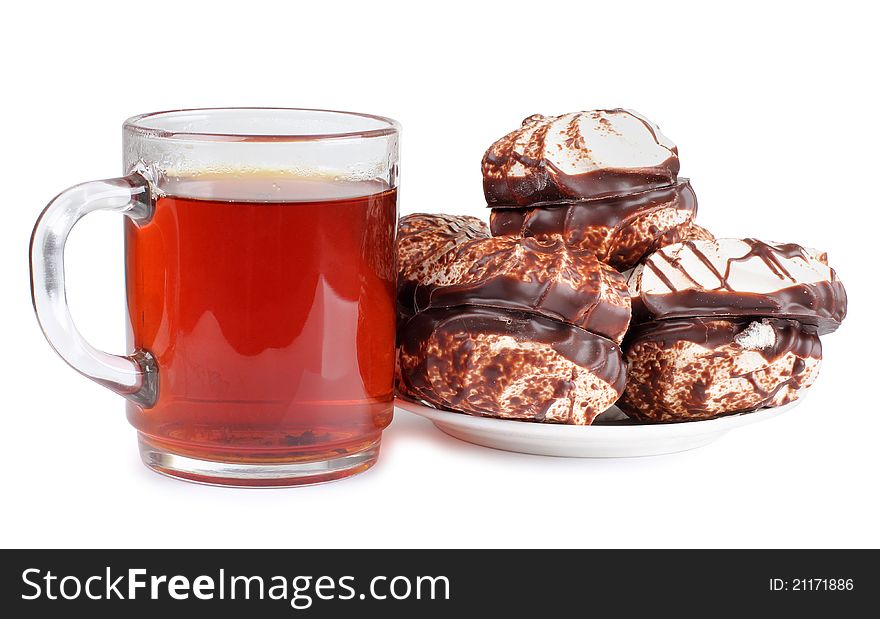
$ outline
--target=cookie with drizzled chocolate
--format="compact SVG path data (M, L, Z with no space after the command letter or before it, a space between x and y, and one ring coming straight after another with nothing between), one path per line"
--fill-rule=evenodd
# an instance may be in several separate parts
M845 288L823 254L796 244L784 244L761 241L753 238L741 239L696 240L669 245L653 253L634 269L628 279L628 286L633 299L634 314L638 322L671 318L742 316L790 318L812 327L821 335L836 330L847 313L847 300Z
M633 299L634 325L625 341L625 354L629 369L627 388L618 404L629 416L647 421L674 421L700 419L793 402L816 378L821 360L819 336L837 329L847 313L846 290L824 255L795 244L772 243L751 239L694 240L665 247L652 254L629 275L628 285Z

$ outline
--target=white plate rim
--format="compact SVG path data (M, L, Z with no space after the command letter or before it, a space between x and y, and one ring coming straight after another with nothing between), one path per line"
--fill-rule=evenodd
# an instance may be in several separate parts
M671 438L704 434L720 434L732 429L775 417L789 411L802 402L803 395L798 399L784 405L703 420L670 423L642 424L589 425L553 424L475 416L435 408L397 397L394 403L396 407L434 422L455 427L465 427L491 434L508 435L512 434L563 441L595 440L604 438L617 440L628 438L634 440Z

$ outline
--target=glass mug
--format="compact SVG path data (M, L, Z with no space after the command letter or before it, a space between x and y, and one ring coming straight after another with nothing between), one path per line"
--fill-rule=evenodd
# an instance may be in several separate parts
M85 183L64 191L48 205L36 223L31 243L32 294L37 318L51 346L77 371L126 398L128 420L137 429L141 456L147 467L170 476L205 483L240 486L285 486L316 483L347 477L370 467L377 459L382 431L391 421L393 409L397 201L399 125L391 119L363 114L303 109L231 108L170 111L132 117L123 125L124 177ZM63 252L68 233L81 217L100 209L124 214L128 356L117 356L92 348L77 331L66 303Z

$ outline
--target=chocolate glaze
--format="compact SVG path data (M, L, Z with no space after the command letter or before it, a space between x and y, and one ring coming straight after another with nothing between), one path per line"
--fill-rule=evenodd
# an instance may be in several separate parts
M772 245L753 238L742 239L750 248L744 256L728 259L724 272L720 272L694 241L685 242L687 247L718 280L718 288L706 289L689 274L680 261L670 256L662 249L645 263L645 268L651 270L671 292L665 293L642 293L633 299L633 314L638 321L683 317L708 316L743 316L793 318L816 328L820 335L836 330L847 314L847 298L845 288L832 269L830 281L800 284L787 270L781 258L809 261L810 257L802 246L795 244ZM729 281L733 264L749 260L757 256L782 283L787 280L793 284L769 293L763 293L735 290ZM678 291L675 286L653 262L661 258L695 286Z
M411 355L416 355L423 344L435 331L442 330L455 334L465 352L471 334L493 334L509 336L521 342L538 342L548 345L560 355L591 372L608 383L620 393L625 385L625 367L618 347L614 342L574 326L534 314L503 309L476 307L462 307L453 312L433 310L416 314L400 328L398 345ZM417 369L403 377L409 388L418 393L424 393L429 387L424 378L426 373ZM460 359L465 358L461 351L448 351Z
M397 298L398 314L405 316L410 316L415 313L415 293L418 286L417 282L405 279L400 275L397 280Z
M805 249L799 245L790 243L773 246L754 238L748 238L744 241L750 246L750 250L743 257L729 259L727 270L722 278L723 284L727 287L732 263L746 261L752 257L758 257L781 279L786 278L794 280L793 276L789 273L778 256L790 259L797 258L809 259Z
M805 248L794 243L772 245L754 238L746 238L741 241L749 246L749 251L742 256L734 258L728 258L725 270L722 274L700 249L698 244L691 240L682 243L689 249L719 281L719 289L736 292L730 285L729 280L733 263L744 262L756 257L763 261L770 271L781 280L787 279L795 283L795 279L787 270L780 257L791 259L799 258L808 262L810 258ZM670 265L695 284L699 285L681 265L680 261L671 258L664 252L659 253L666 261ZM653 271L662 278L664 282L671 290L675 288L653 264L649 264ZM836 280L836 274L832 271L832 281Z
M620 340L625 332L630 318L629 307L599 301L598 295L585 295L566 286L560 286L553 282L526 282L499 277L472 285L468 284L441 287L419 286L416 291L416 313L439 308L449 308L468 305L531 311L546 317L577 325L582 328L612 340Z
M748 318L716 319L695 317L653 321L637 326L628 333L624 345L625 350L642 341L650 340L667 349L679 341L687 341L695 343L712 350L735 343L736 337L748 328L756 319ZM810 357L820 359L822 352L820 340L816 335L797 321L782 319L763 319L774 328L775 336L775 344L764 349L754 349L770 363L790 352L801 358ZM803 361L799 369L796 373L803 371Z
M482 162L484 192L487 203L492 206L525 206L550 201L618 196L667 186L675 182L680 166L676 149L672 148L669 157L655 166L647 168L603 168L580 174L566 174L544 157L546 136L553 118L549 118L547 123L536 129L520 153L515 150L518 134L522 129L512 132L494 144L485 153ZM589 150L577 128L577 117L574 117L568 129L571 148ZM510 167L518 163L528 168L524 176L509 176ZM523 121L523 126L546 120L542 115L533 115ZM640 119L656 140L657 136L650 124ZM616 109L609 112L626 112Z
M663 245L680 240L688 226L682 224L681 234L675 235L676 230L662 230L651 227L641 230L635 225L637 219L668 208L686 212L690 222L697 214L697 199L688 179L680 179L672 185L622 196L601 199L573 200L542 203L528 208L493 208L490 218L490 229L494 236L515 235L542 238L560 235L571 250L596 252L599 257L620 269L630 268L644 255Z
M844 287L840 279L835 281L793 285L767 294L722 290L689 289L663 294L642 294L632 299L633 320L638 322L690 317L732 317L741 316L795 319L814 328L821 335L836 330L846 315L847 299Z
M562 257L567 251L560 240L544 244L535 239L528 238L518 241L524 252L522 264L523 273L503 272L489 275L477 281L442 286L421 284L411 290L403 282L401 294L402 300L413 299L412 314L433 309L472 305L528 311L578 326L614 341L620 341L626 331L630 318L629 303L615 304L602 296L603 279L618 278L619 294L627 297L624 278L589 256L578 257L577 278L578 283L576 288L553 277L521 277L529 275L530 255L548 254ZM490 260L488 253L479 260Z
M600 225L610 227L614 227L640 213L676 200L682 204L679 208L696 211L697 201L689 179L682 178L661 186L607 197L603 197L576 199L566 198L533 203L525 207L512 205L504 206L488 205L492 209L493 219L498 218L501 225L501 216L514 216L518 213L541 209L538 226L535 233L561 233L561 227L571 218L576 217L577 223L582 226ZM566 209L575 210L575 214L567 213ZM500 235L492 227L492 235Z
M530 213L530 209L518 208L520 209L493 209L490 215L490 225L492 236L504 236L513 235L517 236L523 234L524 224L526 215ZM556 216L560 216L564 219L563 209L560 208Z
M546 160L536 162L525 177L508 177L499 179L483 177L484 194L488 205L495 207L520 207L567 200L607 198L664 187L674 183L678 172L678 161L670 159L666 163L666 170L660 173L653 169L603 169L576 175L567 175ZM515 154L511 157L516 160L527 159ZM494 163L493 158L487 157L486 162Z

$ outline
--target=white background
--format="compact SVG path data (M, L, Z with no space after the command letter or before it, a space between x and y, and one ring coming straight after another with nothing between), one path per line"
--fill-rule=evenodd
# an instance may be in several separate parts
M136 3L11 3L3 9L0 126L2 315L0 461L0 546L201 547L445 547L480 546L773 547L880 547L877 473L880 435L876 270L878 189L877 14L862 4L706 3L676 6L670 2L479 3L189 2L156 0ZM497 452L447 438L424 420L401 411L385 434L380 464L360 477L317 487L268 491L203 487L162 478L141 466L120 398L70 371L42 339L29 301L27 255L30 230L45 202L68 185L121 172L120 122L136 113L177 107L253 105L348 109L392 116L403 123L401 213L429 210L484 215L478 162L487 146L531 114L617 106L632 107L655 121L680 148L683 176L691 177L700 201L699 221L721 236L756 236L826 248L850 295L850 315L840 331L824 338L825 364L805 403L789 415L735 431L713 445L677 455L625 460L567 460ZM121 223L116 215L97 214L78 225L68 247L69 299L81 330L95 345L121 354L124 340Z

